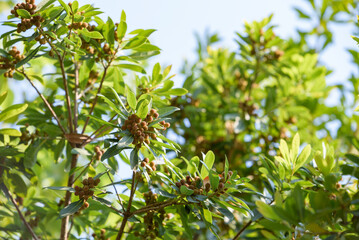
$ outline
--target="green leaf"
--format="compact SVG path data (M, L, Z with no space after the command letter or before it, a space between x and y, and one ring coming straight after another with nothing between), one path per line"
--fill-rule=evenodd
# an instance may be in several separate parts
M300 144L300 137L298 133L296 133L292 141L291 158L293 164L295 162L298 155Z
M204 208L203 211L204 217L207 222L211 224L212 224L212 214L208 209Z
M111 202L103 198L95 197L97 196L92 196L92 199L102 204L103 205L110 207L111 207Z
M73 148L71 151L72 154L78 154L80 155L87 156L91 155L86 149L80 148Z
M194 190L192 190L183 185L182 185L180 189L181 194L183 194L187 196L192 195L194 192Z
M311 158L309 158L311 154L311 146L308 144L303 150L297 160L295 164L295 166L293 172L295 172L301 167L305 165Z
M136 97L133 91L128 87L125 88L127 88L126 93L127 93L126 95L128 104L132 110L135 110L136 108L137 102Z
M193 156L189 162L188 161L187 171L193 175L197 170L199 165L200 160L196 155L194 158Z
M207 174L209 174L207 169L211 169L213 165L215 158L215 156L213 152L212 151L208 151L205 157L204 162L207 167L203 166L202 165L201 172L201 178L203 179L209 175Z
M61 5L69 15L70 12L71 11L69 6L61 0L58 0Z
M79 30L80 34L84 35L86 37L93 39L103 39L103 37L100 32L96 31L93 31L89 32L85 27L83 30Z
M41 147L46 140L42 141L39 139L36 140L36 141L29 145L30 146L26 149L24 157L24 165L26 168L30 168L33 167L37 160L37 156L38 152L41 148Z
M18 68L25 64L33 58L37 53L40 49L41 45L39 46L28 54L25 58L16 64L16 68Z
M129 40L129 42L122 48L125 49L132 49L137 48L144 44L147 40L147 38L142 36L137 36Z
M139 160L138 151L137 149L133 149L130 155L130 161L131 169L134 169L138 164Z
M146 74L146 72L143 68L142 66L133 64L119 64L114 66L118 67L122 69L126 69L141 73Z
M114 38L115 40L114 36L115 32L114 31L115 26L111 18L109 16L108 19L103 29L103 33L105 38L110 45L113 45L114 43Z
M97 95L106 102L116 113L123 117L125 117L124 113L117 107L115 103L114 103L109 99L103 95L99 94Z
M213 191L217 190L219 183L220 178L219 178L218 174L217 174L213 171L211 170L209 174L209 177L212 190L215 190Z
M30 19L31 17L30 13L26 10L24 9L17 9L16 11L19 16L23 18Z
M3 121L4 121L20 114L26 110L28 106L28 104L16 104L7 108L0 113L0 122Z
M176 111L178 111L181 109L177 107L172 107L172 106L170 107L166 107L158 109L159 118L162 118L167 116L171 114Z
M75 213L80 209L84 202L84 201L82 198L81 200L74 202L70 204L64 208L60 211L60 218L61 218L71 215Z
M14 190L16 194L21 196L24 197L25 197L27 192L27 188L26 184L23 179L22 177L17 174L13 173L9 173L8 176L8 177L10 181L12 186L14 186L15 189Z
M0 96L0 105L4 102L7 96L8 92L9 91L5 91L1 93Z
M278 216L273 208L267 204L263 202L258 200L257 202L256 200L256 204L258 208L258 210L265 218L280 221L282 221L282 219Z
M92 115L88 115L84 114L84 116L88 117L104 125L110 126L112 127L116 127L118 126L110 122L108 122L102 119Z
M15 129L7 128L2 128L4 129L0 129L0 134L5 135L11 136L18 137L22 135L21 132Z
M227 156L225 154L225 176L222 177L227 177L229 169L229 164Z
M359 165L359 157L358 155L350 154L345 154L345 155L349 160L357 165Z
M117 32L116 33L119 40L122 41L122 39L123 39L125 35L127 30L127 26L126 22L122 21L121 21L118 26L117 28Z
M126 22L126 14L124 10L123 11L122 9L121 16L120 20L124 22Z
M63 186L59 187L53 186L48 186L50 187L45 187L42 189L48 189L55 190L66 191L75 192L75 189L71 187L67 187Z
M144 100L140 102L139 107L138 105L136 114L139 118L144 119L147 115L150 110L150 105L148 100L146 99L144 99Z
M165 92L170 95L181 96L186 94L189 92L186 89L182 88L175 88L173 89L168 90L170 91Z

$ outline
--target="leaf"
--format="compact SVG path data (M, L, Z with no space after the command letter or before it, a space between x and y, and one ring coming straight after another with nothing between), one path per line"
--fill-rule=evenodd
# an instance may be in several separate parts
M137 36L129 40L129 42L122 48L125 49L133 49L139 47L147 41L147 38L142 36Z
M103 161L114 156L118 154L122 151L122 148L118 147L117 143L116 145L114 145L107 149L106 152L102 155L101 160L102 161Z
M227 177L229 169L229 164L227 156L225 154L225 176L222 177Z
M103 29L104 36L107 41L110 45L113 45L114 43L114 38L115 40L114 36L115 32L114 31L115 26L111 18L109 16L108 19Z
M203 211L204 217L207 222L211 224L212 224L212 214L208 209L204 208Z
M70 204L64 208L60 211L60 218L61 218L71 215L75 213L80 209L83 204L84 200L82 198L81 200L74 202Z
M212 168L215 158L215 156L213 152L212 151L208 151L205 157L204 162L207 167L206 169L206 167L202 165L201 172L201 178L203 179L208 176L208 172L207 168L210 169Z
M138 155L138 151L137 149L133 149L130 155L130 161L131 169L133 169L138 165L139 159Z
M13 173L9 173L8 176L9 179L11 183L11 185L15 187L14 191L15 191L16 194L21 196L24 197L25 197L27 192L27 188L26 184L23 179L22 177L17 174Z
M283 221L282 220L276 213L272 207L267 204L263 202L258 200L257 202L256 200L256 204L258 208L258 210L265 218L279 221Z
M137 110L136 114L139 118L144 119L147 115L150 109L149 110L149 105L150 105L148 100L146 99L142 101L141 102L137 108Z
M143 67L138 65L132 64L119 64L114 66L124 69L127 69L137 72L141 73L146 74L146 71L142 68Z
M41 148L41 147L46 140L42 141L39 139L38 139L30 145L26 150L24 156L24 164L25 168L29 168L33 167L37 160L37 156L38 152Z
M192 174L194 174L198 168L200 160L197 156L193 157L192 157L188 164L187 169L187 171L191 173Z
M220 179L218 175L219 174L217 174L213 171L211 170L209 174L209 176L211 187L213 191L217 190L219 183L219 179Z
M358 155L350 154L345 154L345 157L349 159L349 160L357 165L359 165L359 157Z
M137 102L136 97L133 91L128 87L127 88L127 92L126 90L127 94L126 94L128 105L129 105L131 109L135 110L136 108Z
M61 0L58 0L58 1L68 14L71 12L69 11L71 11L69 6Z
M55 190L66 191L75 192L75 189L71 187L61 186L63 187L50 186L49 187L45 187L42 189L48 189Z
M46 9L49 5L56 1L57 0L43 0L37 5L36 9L37 11L41 11Z
M159 118L162 118L171 114L176 111L178 111L181 109L177 107L164 107L166 108L162 108L158 109Z
M40 49L41 45L39 46L28 54L25 58L16 64L16 68L18 68L25 64L33 58L37 53Z
M123 39L125 35L127 30L127 26L126 22L122 21L121 21L118 26L117 28L117 32L116 33L119 40L122 41L122 39Z
M77 154L87 156L91 155L90 154L86 149L78 148L73 148L71 151L72 154Z
M291 157L292 163L294 163L298 155L300 144L300 137L298 133L296 133L292 141L292 150L291 148L292 152Z
M186 89L182 88L175 88L173 89L168 90L170 91L165 92L170 95L181 96L186 94L189 92Z
M182 185L180 189L181 194L183 194L187 196L189 196L193 194L194 192L194 190L192 190L183 185Z
M310 159L309 156L310 158L311 152L311 146L308 144L303 150L297 160L295 164L295 166L293 172L295 172L301 167L305 165Z
M125 116L123 112L117 107L115 103L114 103L109 99L105 96L101 94L98 94L98 96L106 102L116 113L125 118Z
M20 114L26 110L28 106L28 104L16 104L7 108L0 113L0 122L3 121L4 121Z
M102 204L103 205L110 207L111 207L111 202L103 198L100 198L93 195L92 198L94 200Z
M15 129L7 128L2 128L4 129L0 129L0 134L11 136L18 137L22 135L21 132Z
M100 32L96 31L92 31L90 32L85 28L82 30L78 30L80 33L86 37L93 39L103 39L103 37Z
M84 114L84 116L88 117L104 125L110 126L115 128L116 127L118 126L110 122L104 120L95 116L91 115Z
M30 13L26 10L24 9L17 9L16 11L19 16L23 18L30 19L31 17Z
M134 139L132 136L128 135L127 135L123 137L122 137L118 143L117 145L120 147L126 147L132 143Z
M4 92L0 94L0 105L4 102L7 96L8 92L9 91L4 91Z

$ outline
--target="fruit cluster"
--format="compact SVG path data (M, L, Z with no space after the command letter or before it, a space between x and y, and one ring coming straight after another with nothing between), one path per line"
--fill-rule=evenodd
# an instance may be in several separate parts
M132 143L136 145L139 149L143 143L149 144L150 142L150 137L155 140L157 137L155 131L154 133L155 128L153 127L149 127L150 124L157 119L158 119L159 115L155 109L151 109L144 120L143 120L136 115L137 114L133 114L126 120L125 120L124 124L121 129L124 131L127 130L133 135L134 139ZM159 129L166 130L166 128L170 127L170 124L162 120L159 124L163 126Z
M91 70L89 74L88 82L87 83L86 88L94 84L98 78L99 76L99 72L95 71L96 70Z
M96 160L100 160L105 151L100 149L99 145L98 147L97 145L94 150L95 150L96 157L95 158Z
M247 113L251 116L252 116L256 117L257 115L257 114L253 112L259 108L254 104L250 104L249 101L250 100L246 100L242 102L239 102L239 106L243 111L243 112Z
M8 52L9 56L7 57L0 56L0 69L3 69L8 70L8 71L4 73L4 77L13 77L13 73L15 69L15 65L23 59L24 59L24 55L21 55L20 53L14 45L11 50Z
M106 230L105 229L101 229L100 232L100 234L98 235L95 233L92 234L92 237L96 240L106 240L105 234L106 232ZM108 238L106 239L108 240L110 239Z
M89 197L93 196L94 192L92 189L99 184L100 180L98 177L95 181L92 177L87 178L89 179L85 179L82 181L83 187L75 186L75 195L80 197L79 198L79 199L83 199L86 201L87 201Z
M72 29L77 30L77 29L81 30L85 28L88 29L89 25L87 22L73 22L75 23L70 23L72 24L68 25L68 29L70 30ZM91 28L92 30L92 27Z
M17 25L17 32L20 33L20 32L24 32L29 29L34 25L37 27L40 27L41 23L45 21L44 20L40 15L35 15L37 16L31 16L31 18L22 18L21 16L21 21L22 22ZM16 6L11 10L11 14L15 15L15 17L19 17L19 15L17 12L18 9L22 9L28 11L30 15L34 15L36 7L35 2L35 0L26 0L25 2L16 4Z
M149 210L144 217L144 223L147 227L145 233L142 237L145 239L155 239L157 235L158 237L159 232L158 231L158 221L154 222L154 218L156 214L157 213L153 210ZM148 205L156 203L158 199L158 195L153 193L151 192L153 191L148 191L150 192L144 193L144 197L146 205ZM162 208L158 210L159 215L158 217L162 219L164 219L165 213L164 209Z
M140 165L142 166L140 167L146 168L147 172L156 171L156 165L154 161L149 162L149 159L148 158L144 158Z
M204 187L200 178L200 177L197 176L193 178L194 177L186 176L186 178L179 181L175 183L178 188L180 189L182 185L187 187L187 188L192 190L194 191L193 195L203 195L204 191Z

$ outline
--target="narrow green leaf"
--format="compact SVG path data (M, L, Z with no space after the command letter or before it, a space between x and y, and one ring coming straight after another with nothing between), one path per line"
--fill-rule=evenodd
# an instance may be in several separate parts
M15 129L7 128L2 128L4 129L0 129L0 134L11 136L18 137L22 135L21 132Z
M204 208L203 211L205 220L209 223L212 224L212 214L208 209Z
M204 162L207 167L207 168L203 165L201 169L201 175L202 179L203 179L208 176L209 173L207 169L208 167L209 171L212 167L214 163L215 157L214 153L212 151L208 151L205 157Z
M138 151L137 149L133 149L130 155L130 159L131 169L137 168L136 167L138 164L139 160Z
M129 42L122 48L125 49L132 49L137 48L144 44L147 40L147 38L142 36L137 36L129 40Z
M65 3L61 0L58 0L58 1L68 14L70 13L70 7Z
M117 32L116 33L119 40L122 41L122 39L123 39L125 35L127 30L127 26L126 22L122 21L121 21L118 26L117 28Z
M292 147L291 158L293 164L295 162L298 155L300 144L300 137L298 133L296 133L292 141Z
M114 66L121 68L122 69L126 69L141 73L146 74L146 72L142 66L133 64L119 64Z
M25 152L24 159L24 165L26 168L30 168L33 167L37 160L37 156L38 152L41 148L41 147L45 141L40 141L42 140L38 139L28 147Z
M186 94L189 92L186 89L182 88L175 88L173 89L168 90L170 91L165 92L170 95L181 96Z
M311 160L311 158L309 158L311 154L311 146L308 144L303 150L299 156L295 164L295 166L293 172L296 172L300 167L304 166L307 162Z
M81 207L83 204L84 200L82 198L81 200L74 202L70 204L64 208L60 211L60 218L66 217L67 216L72 215L78 211Z
M187 196L192 195L194 192L194 190L192 190L183 185L182 185L180 189L181 194L183 194Z
M86 149L78 148L73 148L71 151L72 154L77 154L85 156L89 156L90 154Z
M8 92L9 91L5 91L1 93L0 96L0 105L4 102L7 96Z
M0 113L0 122L3 121L7 120L7 119L11 118L20 114L26 110L28 106L28 104L16 104L7 108Z
M18 68L25 64L33 58L37 53L40 49L41 45L39 46L28 54L25 58L16 64L16 68Z
M126 93L127 93L126 95L128 104L132 110L135 110L136 108L137 102L136 97L133 91L128 87L125 88L127 88Z
M45 187L42 189L48 189L55 190L66 191L75 192L75 189L71 187L67 187L63 186L59 187L53 186L48 186L50 187Z
M171 114L176 111L177 111L181 110L177 107L172 107L172 106L170 107L166 107L158 109L158 111L157 111L159 115L160 119L161 118L165 117Z

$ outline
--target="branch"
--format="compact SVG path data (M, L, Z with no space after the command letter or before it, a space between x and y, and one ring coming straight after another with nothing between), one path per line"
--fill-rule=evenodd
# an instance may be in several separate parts
M56 120L58 125L63 133L64 134L66 134L66 132L59 119L55 112L49 103L46 99L40 92L34 84L33 82L26 73L22 71L16 70L16 71L20 73L29 81L32 86L36 91L47 107L50 111L52 115L55 119Z
M74 132L77 133L77 129L78 113L78 101L79 97L78 96L79 78L79 67L77 62L75 62L75 91L74 89L75 93L74 110Z
M234 240L235 240L239 239L240 235L244 232L245 229L249 227L252 223L252 220L250 220L247 224L243 226L233 239Z
M65 216L67 217L62 218L61 229L61 238L59 239L65 240L69 239L67 237L68 228L69 216ZM71 164L71 170L76 167L77 164L78 154L74 154L72 155ZM65 197L64 205L65 207L70 204L71 196L71 192L69 191L67 191ZM70 175L69 176L67 186L70 187L72 187L73 182L74 178L74 173Z
M119 195L112 179L110 176L110 175L107 171L107 175L110 180L113 187L115 191L116 195L123 210L125 210L124 207L122 200Z
M131 212L130 212L133 199L135 190L135 181L136 175L134 169L133 171L132 180L130 196L128 204L127 209L124 213L124 217L121 224L118 234L116 238L116 240L120 240L121 239L124 232L124 229L126 225L128 218L130 218L131 214ZM137 184L136 185L137 187Z
M104 68L104 72L101 80L100 85L97 92L92 106L88 115L91 115L94 109L97 102L98 96L98 95L100 92L102 88L103 83L106 76L107 72L109 66L107 66ZM87 117L86 121L85 123L81 134L84 134L85 131L89 121L90 117Z
M37 236L36 235L29 224L28 223L23 215L20 210L16 202L13 198L11 194L8 189L4 183L2 183L2 188L5 192L5 196L6 195L8 196L15 207L22 221L28 230L31 234L33 238L33 239L38 240Z

